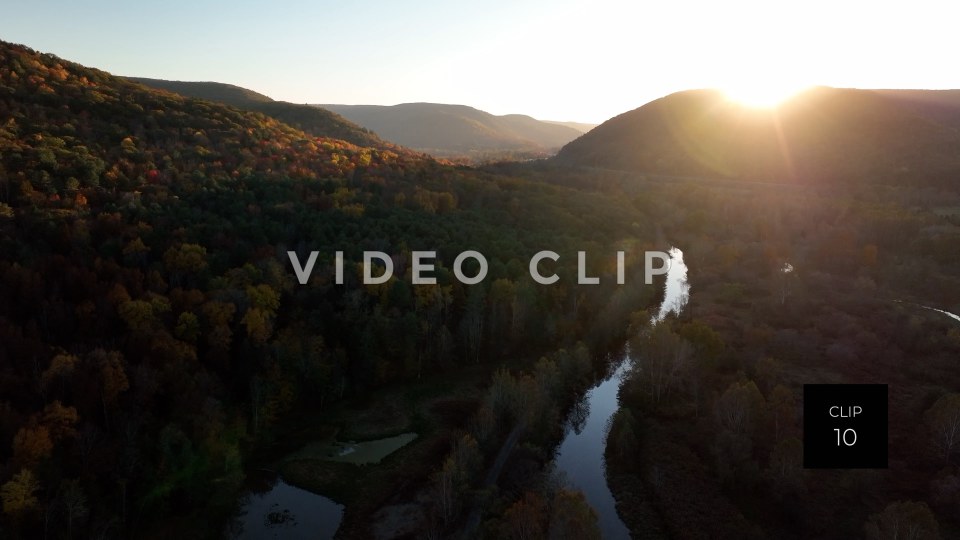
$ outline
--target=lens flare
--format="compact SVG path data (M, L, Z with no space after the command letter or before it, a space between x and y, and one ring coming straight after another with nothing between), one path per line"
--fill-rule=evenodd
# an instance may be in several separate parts
M776 107L793 96L805 90L808 86L797 84L789 84L776 81L764 80L753 80L725 86L720 89L728 99L744 106L755 108L772 108Z

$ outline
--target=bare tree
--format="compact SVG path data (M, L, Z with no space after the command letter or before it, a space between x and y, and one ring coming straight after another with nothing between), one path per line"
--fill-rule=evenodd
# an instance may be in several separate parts
M933 514L926 503L921 502L903 501L892 503L882 512L871 516L864 526L866 537L871 540L940 540L939 526Z
M925 422L932 432L937 448L943 452L945 460L949 461L951 454L960 443L960 392L942 396L924 415Z
M66 480L60 487L59 498L67 523L69 539L73 537L73 527L75 523L84 519L89 514L89 509L87 505L87 499L78 480Z

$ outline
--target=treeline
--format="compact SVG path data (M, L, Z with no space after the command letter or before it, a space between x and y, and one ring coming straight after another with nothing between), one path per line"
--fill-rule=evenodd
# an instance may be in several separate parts
M556 445L563 435L564 419L576 400L594 380L594 363L586 346L580 342L570 351L562 349L540 359L530 372L516 374L504 369L497 371L488 390L466 432L455 442L448 456L425 489L424 498L430 503L422 532L428 538L443 538L455 532L482 538L600 538L596 514L580 492L567 487L548 466Z

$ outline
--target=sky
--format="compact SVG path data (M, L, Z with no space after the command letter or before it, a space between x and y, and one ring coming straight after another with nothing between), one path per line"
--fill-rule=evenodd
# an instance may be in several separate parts
M713 87L735 91L785 91L810 85L870 88L960 88L955 52L960 49L953 5L945 0L902 2L839 0L630 1L626 0L492 0L465 2L455 0L389 1L340 0L206 1L1 0L0 38L120 75L230 83L294 103L392 104L410 102L462 103L497 114L520 113L543 119L598 123L657 98L683 89Z

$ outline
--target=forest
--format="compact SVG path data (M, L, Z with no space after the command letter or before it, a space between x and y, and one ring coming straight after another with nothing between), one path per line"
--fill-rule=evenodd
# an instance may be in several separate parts
M172 530L197 537L214 536L218 522L208 517L228 514L252 457L283 437L286 419L345 400L364 400L389 387L474 366L516 368L583 339L594 352L613 346L624 329L617 326L635 292L615 291L616 257L592 261L591 274L607 277L599 287L576 287L576 250L613 254L617 245L638 253L653 246L653 217L637 211L642 201L622 200L441 163L402 149L365 148L299 131L264 115L159 91L6 42L0 49L0 149L0 284L0 454L4 533L13 537L163 537ZM482 284L466 287L451 274L454 256L468 249L480 250L489 260L489 274ZM365 286L359 282L363 249L384 251L394 257L395 276L385 284ZM539 286L526 275L529 256L546 247L562 255L552 269L564 279L553 287ZM408 254L417 248L437 251L435 287L412 287ZM323 252L308 286L298 285L286 252ZM333 252L345 252L345 286L334 286Z
M621 405L607 442L608 477L621 505L620 515L649 517L634 529L636 536L649 527L667 537L700 537L691 531L709 531L728 538L898 538L911 529L916 538L954 538L958 533L957 448L950 434L957 428L960 344L958 321L917 304L958 311L960 279L955 262L958 228L935 210L958 195L947 191L925 200L904 189L804 190L802 197L776 190L749 193L746 189L673 185L652 188L675 193L663 199L682 201L675 211L677 242L686 246L691 285L690 304L682 316L655 327L631 329L631 342L638 368L620 389ZM889 385L889 464L887 469L803 469L803 385L813 383L880 383ZM704 222L709 215L724 215L723 222Z
M795 176L773 157L750 169L740 152L765 131L762 125L718 152L727 174L702 161L682 162L679 144L653 143L647 153L633 151L638 141L664 138L656 111L700 111L698 96L682 95L618 117L567 146L555 159L468 167L432 158L358 131L358 145L342 139L355 128L336 117L313 113L298 124L291 103L258 110L178 95L17 45L0 41L0 538L206 538L223 536L252 469L276 466L290 482L346 502L340 538L374 537L372 518L385 505L415 500L420 518L405 537L598 538L597 517L581 494L551 473L550 461L585 391L608 373L611 359L627 348L632 362L606 442L607 477L621 517L636 538L947 538L960 536L960 323L925 306L960 314L960 187L955 183L956 133L871 98L847 117L854 127L864 116L881 120L843 130L838 140L855 154L865 134L904 125L912 137L903 145L892 129L846 163L838 148L814 143L821 127L797 122L808 143ZM889 468L809 471L802 466L802 384L840 382L889 384ZM283 457L319 437L394 435L416 428L419 438L375 468ZM681 246L689 266L690 300L681 315L649 323L663 283L645 284L643 252L663 250ZM485 280L470 285L454 274L458 254L473 250L489 262ZM394 272L384 283L364 283L364 251L386 252ZM433 251L435 285L413 284L413 252ZM545 249L560 256L540 262L541 273L560 277L548 286L530 278L530 258ZM825 91L818 99L843 111L854 97ZM304 285L289 254L304 262L319 253ZM578 251L599 285L579 285ZM619 285L617 251L626 253L624 285ZM338 284L336 253L343 252L343 284ZM468 259L463 272L473 277L479 266ZM934 147L933 159L914 150Z

